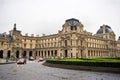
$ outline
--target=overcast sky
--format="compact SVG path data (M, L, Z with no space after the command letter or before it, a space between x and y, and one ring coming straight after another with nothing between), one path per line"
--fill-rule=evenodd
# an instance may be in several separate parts
M75 18L79 20L84 26L84 30L91 32L94 34L95 34L100 27L101 25L106 24L110 26L115 33L116 34L116 38L117 40L119 35L120 37L120 0L0 0L0 33L7 32L13 28L14 23L18 24L17 25L17 29L22 31L22 33L24 36L26 32L27 33L30 35L33 34L38 35L36 34L42 35L43 33L47 35L51 34L55 34L60 30L62 29L62 25L64 24L66 19Z

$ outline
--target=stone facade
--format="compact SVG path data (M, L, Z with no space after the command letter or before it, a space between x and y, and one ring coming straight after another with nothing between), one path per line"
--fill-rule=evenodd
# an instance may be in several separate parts
M62 29L60 32L59 30L57 34L50 35L36 36L33 35L29 36L26 34L25 36L20 33L22 32L16 29L16 24L14 24L14 26L13 30L9 31L9 34L3 33L4 34L0 34L0 58L8 57L12 56L10 55L17 57L15 58L26 57L28 58L32 56L35 58L41 57L50 58L59 58L57 57L64 58L87 58L106 57L120 57L120 40L119 38L116 42L115 37L115 35L111 28L107 25L105 25L101 26L97 33L93 35L92 33L88 32L83 29L84 28L83 24L76 19L72 18L65 21L64 26L63 24Z

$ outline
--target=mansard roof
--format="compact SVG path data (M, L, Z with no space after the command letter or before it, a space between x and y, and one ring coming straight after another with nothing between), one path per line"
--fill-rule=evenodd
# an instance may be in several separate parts
M2 34L0 34L0 38L6 38L8 42L12 40L12 37L8 34L5 35L4 33Z
M102 25L104 26L100 26L100 28L97 32L96 34L102 34L104 31L103 27L105 27L105 33L109 33L113 32L113 31L110 26L106 25Z

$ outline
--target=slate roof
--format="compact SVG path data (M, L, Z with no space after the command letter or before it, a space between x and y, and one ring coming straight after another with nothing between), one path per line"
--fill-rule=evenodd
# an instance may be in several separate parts
M106 25L105 26L105 33L108 33L113 32L113 31L110 26ZM96 34L102 34L103 32L103 26L101 26L99 30L98 30Z
M12 40L12 37L8 34L6 34L6 38L5 35L4 34L0 34L0 38L5 38L7 39L8 42Z

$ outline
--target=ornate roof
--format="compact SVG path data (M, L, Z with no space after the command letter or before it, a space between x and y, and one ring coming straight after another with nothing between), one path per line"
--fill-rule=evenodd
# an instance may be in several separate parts
M106 25L102 25L104 26L100 26L100 28L97 32L96 34L101 34L105 31L105 33L108 33L113 32L113 31L110 26ZM104 29L105 29L106 30L104 30Z
M79 22L80 21L74 18L72 18L65 21L71 26L71 30L76 30L77 29L77 25Z
M4 38L4 35L2 34L0 34L0 38Z
M76 26L77 24L78 22L79 24L79 20L75 19L76 18L72 18L65 21L67 22L67 23L72 26Z
M79 23L79 20L74 18L70 18L72 19L67 19L66 22L71 21L78 21Z
M8 42L12 40L11 36L8 34L4 35L6 34L0 34L0 38L6 38Z

